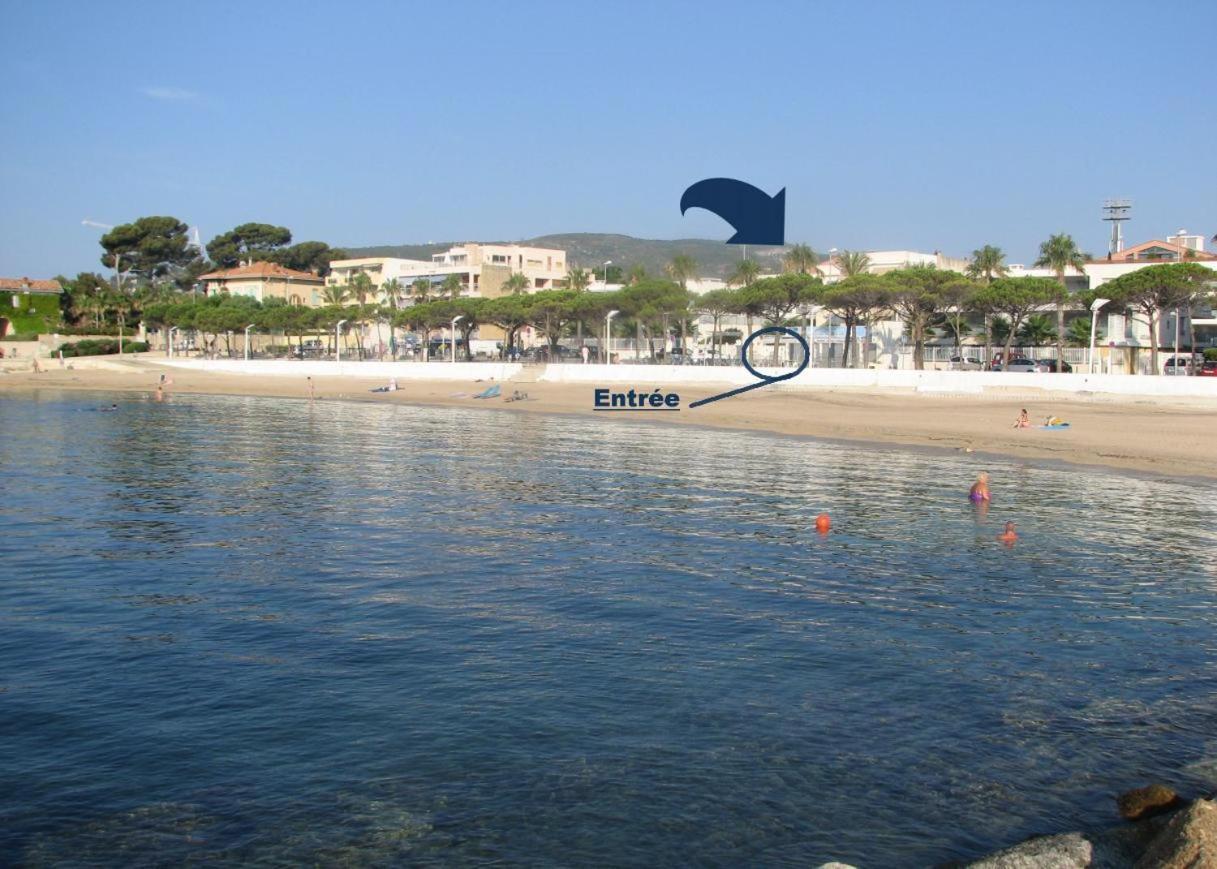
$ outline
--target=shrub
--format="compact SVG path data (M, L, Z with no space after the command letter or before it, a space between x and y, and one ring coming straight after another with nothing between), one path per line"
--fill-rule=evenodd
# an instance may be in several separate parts
M61 320L58 295L23 293L12 291L0 291L0 316L10 321L10 331L22 333L53 332Z
M68 325L60 325L51 331L64 335L96 335L117 336L119 332L118 326L110 324L94 325L85 324L76 326ZM125 330L125 334L129 334L133 331L129 327Z
M10 341L17 341L26 342L37 341L39 333L35 332L14 332L4 336L1 340Z
M1217 348L1206 348L1203 352L1206 361L1217 361Z
M65 358L87 356L118 354L119 350L118 341L114 339L87 339L78 342L65 344L59 348ZM147 342L130 341L132 342L124 342L123 349L124 353L146 352L148 348Z

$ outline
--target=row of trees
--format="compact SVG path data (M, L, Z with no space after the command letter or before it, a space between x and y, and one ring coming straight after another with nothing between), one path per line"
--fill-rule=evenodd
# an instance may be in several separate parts
M466 339L481 324L497 325L507 334L505 353L516 344L521 328L531 325L553 346L569 331L581 342L585 332L597 333L607 311L619 310L618 327L634 332L639 347L648 342L653 357L656 338L678 329L683 347L696 314L712 317L712 353L719 354L723 316L745 316L750 333L758 320L769 326L805 323L810 310L823 309L838 317L846 328L842 365L848 366L858 330L895 317L904 321L916 368L924 367L924 343L937 333L950 335L959 348L970 318L981 318L987 358L994 342L1003 344L1008 356L1014 339L1045 341L1045 308L1055 308L1057 354L1081 337L1081 327L1066 330L1066 310L1088 306L1094 294L1068 295L1065 284L1069 269L1080 269L1087 258L1067 234L1053 235L1041 245L1037 265L1051 269L1056 279L1010 278L1001 249L988 244L974 252L966 275L920 266L872 276L867 254L848 250L833 256L832 266L844 279L826 286L820 279L823 259L806 245L794 245L784 256L782 275L762 279L760 264L744 258L729 277L729 288L697 296L686 292L698 264L688 255L675 256L658 278L637 267L605 275L628 283L619 293L586 293L592 274L576 267L569 272L566 288L527 295L529 280L513 273L502 289L508 295L492 299L462 297L461 277L451 274L439 285L425 278L404 286L394 280L377 287L366 274L357 274L347 286L325 286L322 313L272 304L244 310L247 300L203 301L180 296L183 285L209 267L230 267L247 260L272 260L293 268L325 274L337 251L318 241L294 245L288 228L249 222L220 235L207 245L208 260L188 241L186 224L169 217L146 217L113 230L102 237L103 261L137 277L134 286L114 285L92 272L65 281L64 314L68 322L125 325L142 315L152 325L173 313L178 327L223 332L248 325L302 335L345 319L428 332L461 317L458 324ZM1191 262L1148 267L1125 275L1101 288L1113 305L1143 315L1156 338L1161 311L1190 305L1213 273ZM193 324L196 311L210 328L225 312L246 322L213 330ZM1157 368L1157 340L1150 343Z
M841 365L848 367L857 331L894 318L902 319L916 368L923 368L925 342L940 334L950 336L958 349L969 332L968 318L981 318L987 359L995 342L1001 343L1008 358L1015 339L1037 345L1051 339L1053 331L1044 310L1086 309L1094 296L1083 294L1069 298L1057 280L1034 277L997 277L985 282L931 267L912 267L881 275L859 274L829 285L809 274L795 272L754 280L746 285L693 296L672 279L644 278L613 293L590 293L575 289L510 294L495 298L448 297L399 299L389 292L379 304L375 294L353 299L336 299L321 309L291 306L276 300L261 304L242 296L195 299L188 295L148 303L141 314L148 327L177 326L216 335L253 325L258 331L279 331L300 337L333 328L341 321L374 324L377 329L400 328L424 335L449 327L455 318L468 355L470 335L481 325L493 325L505 332L504 355L518 346L521 330L531 326L554 348L563 337L601 334L609 311L619 311L618 326L656 357L656 343L678 332L682 348L698 314L711 318L712 355L721 355L722 319L729 315L745 317L749 334L758 325L805 325L813 309L837 316L846 331ZM1213 276L1209 270L1189 263L1150 266L1105 285L1103 291L1116 307L1143 313L1155 329L1160 311L1189 303ZM1065 333L1056 329L1058 343L1086 344L1089 323L1084 317Z

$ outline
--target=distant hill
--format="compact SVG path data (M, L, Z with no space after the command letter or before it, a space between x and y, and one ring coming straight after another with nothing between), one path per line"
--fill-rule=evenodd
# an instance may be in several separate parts
M627 235L596 233L567 233L546 235L517 242L522 244L566 250L570 264L598 271L606 259L627 270L641 264L649 274L661 275L666 264L679 254L691 256L697 264L697 274L702 277L726 278L743 256L742 247L718 241L698 239L657 240L635 238ZM388 245L343 248L351 257L386 256L428 260L432 254L445 250L456 242L447 243ZM780 271L780 260L786 249L777 247L756 248L750 246L747 250L748 257L757 261L764 271Z

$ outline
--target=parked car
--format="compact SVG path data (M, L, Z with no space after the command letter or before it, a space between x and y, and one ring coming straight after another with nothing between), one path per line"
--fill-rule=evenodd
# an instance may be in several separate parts
M981 359L974 357L951 356L948 365L948 370L960 370L964 371L981 370L982 366Z
M1180 376L1189 375L1193 373L1195 369L1195 360L1189 356L1175 356L1173 355L1166 360L1163 373L1166 375L1175 375Z
M320 358L323 353L323 342L318 339L307 339L293 349L292 354L299 359L311 359Z
M1057 372L1057 359L1041 359L1037 362L1044 367L1047 372ZM1062 361L1060 370L1064 373L1072 373L1072 366L1067 361Z
M1208 377L1217 377L1217 360L1210 360L1203 363L1199 371L1196 372L1197 376Z
M1046 373L1048 368L1035 360L1023 357L1012 357L1008 364L1000 364L995 366L993 370L1007 371L1021 373Z

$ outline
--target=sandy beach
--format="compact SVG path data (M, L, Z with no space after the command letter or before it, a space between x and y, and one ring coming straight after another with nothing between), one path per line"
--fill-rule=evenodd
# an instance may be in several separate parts
M1053 461L1183 477L1217 479L1214 436L1217 432L1217 403L1201 400L1098 399L1023 390L1011 395L931 396L892 391L831 389L804 391L763 389L691 410L688 403L721 390L702 385L677 388L683 408L677 413L593 413L593 386L510 381L503 384L504 396L517 389L528 393L527 401L477 400L470 397L489 383L440 381L403 382L393 394L368 391L385 383L382 378L315 377L315 399L466 407L522 413L550 413L584 416L606 426L624 420L773 432L778 434L1002 455L1033 461ZM169 401L175 393L221 394L308 398L306 378L242 375L167 368L150 361L132 361L95 368L83 360L73 369L52 368L41 373L8 371L0 375L0 392L15 394L39 388L152 393L161 373L170 376ZM1052 414L1072 423L1068 430L1016 429L1012 424L1024 406L1035 424Z

